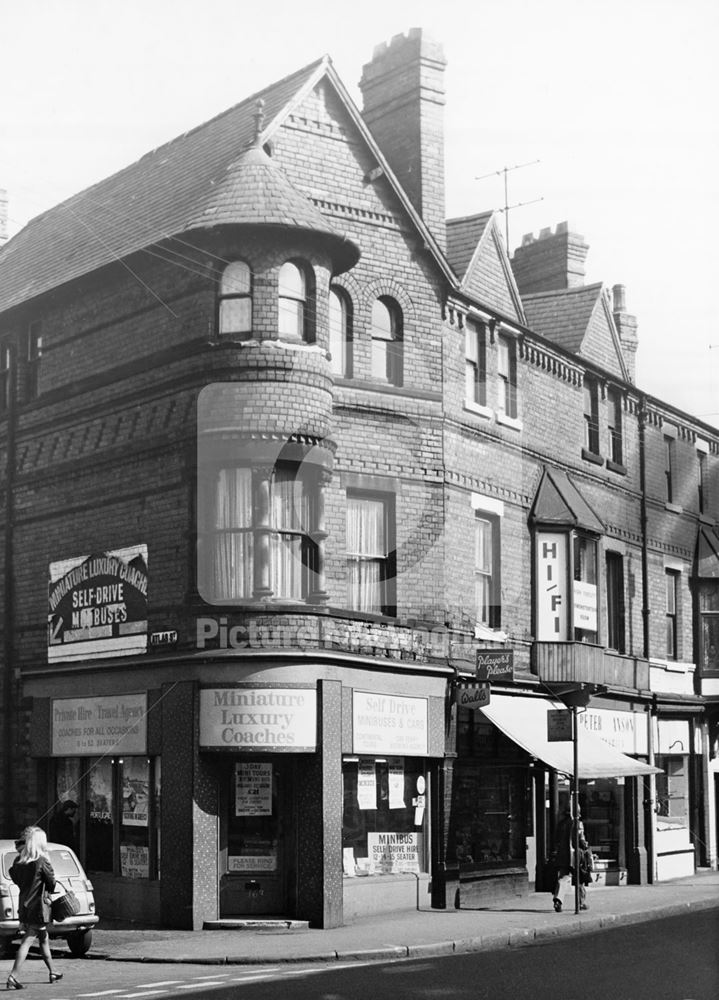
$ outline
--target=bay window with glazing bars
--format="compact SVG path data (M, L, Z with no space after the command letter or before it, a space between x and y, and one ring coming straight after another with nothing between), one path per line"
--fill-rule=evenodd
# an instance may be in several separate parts
M210 506L212 520L205 537L205 550L209 541L209 552L202 589L204 598L213 603L250 601L265 598L299 601L322 596L317 540L319 502L317 495L321 483L316 476L299 474L297 464L279 463L270 467L225 467L217 470Z

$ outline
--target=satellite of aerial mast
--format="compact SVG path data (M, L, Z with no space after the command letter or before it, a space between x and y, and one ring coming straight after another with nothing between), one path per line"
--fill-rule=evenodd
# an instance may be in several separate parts
M481 180L493 176L504 175L504 207L495 210L505 213L505 231L506 249L508 255L510 253L509 234L509 214L510 210L516 208L536 203L544 200L543 197L537 198L532 200L509 205L508 196L508 173L525 167L537 164L542 161L537 160L515 165L510 167L506 166L500 169L484 175L475 178L475 180Z

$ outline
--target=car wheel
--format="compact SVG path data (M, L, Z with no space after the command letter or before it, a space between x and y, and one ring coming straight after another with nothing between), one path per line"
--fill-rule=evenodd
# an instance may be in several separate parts
M67 936L66 940L71 954L75 957L83 957L89 951L92 941L92 930L88 929L75 932Z

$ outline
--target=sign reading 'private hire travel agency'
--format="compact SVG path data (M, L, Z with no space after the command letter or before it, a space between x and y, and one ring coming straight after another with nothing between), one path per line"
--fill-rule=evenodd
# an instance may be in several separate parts
M49 573L48 645L48 662L129 655L147 651L147 545L137 545L122 549L77 557L50 564Z

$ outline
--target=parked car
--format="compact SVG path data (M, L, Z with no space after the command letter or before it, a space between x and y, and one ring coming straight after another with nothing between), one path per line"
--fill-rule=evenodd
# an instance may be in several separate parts
M47 926L51 938L65 938L72 956L81 957L87 953L92 944L92 929L99 919L96 913L93 887L73 850L61 844L48 843L48 852L58 885L53 897L70 888L80 901L80 912L59 922L54 920ZM10 869L18 854L14 840L0 840L0 950L6 951L12 940L20 935L18 912L19 890L10 877Z

